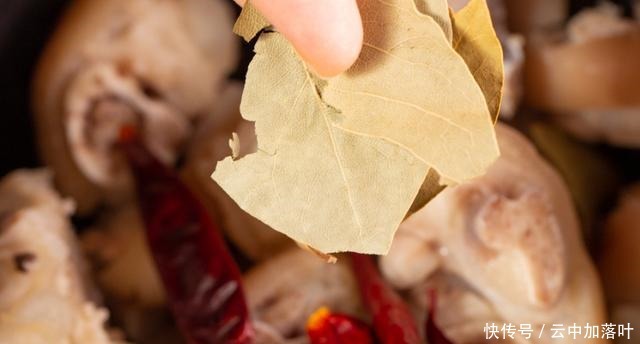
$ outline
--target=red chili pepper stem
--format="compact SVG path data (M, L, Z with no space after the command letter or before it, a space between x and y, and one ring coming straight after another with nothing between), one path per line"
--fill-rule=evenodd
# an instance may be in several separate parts
M367 307L373 318L374 330L381 344L418 344L422 343L415 321L407 305L397 293L390 287L385 282L381 276L371 256L352 253L351 258L352 268L359 285L364 305Z
M218 231L218 227L210 215L173 170L167 167L152 155L141 141L135 129L126 127L121 130L119 143L133 174L138 194L138 200L146 227L147 239L166 291L171 308L177 323L189 344L209 344L213 343L236 344L247 344L252 342L253 330L249 321L248 311L241 283L241 274Z

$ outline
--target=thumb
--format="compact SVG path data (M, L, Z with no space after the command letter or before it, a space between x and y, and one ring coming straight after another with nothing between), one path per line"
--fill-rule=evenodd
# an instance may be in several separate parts
M265 16L268 21L291 42L295 49L317 74L328 77L336 75L348 69L357 59L362 46L363 32L361 17L355 0L251 0L252 5ZM241 6L247 0L236 0Z

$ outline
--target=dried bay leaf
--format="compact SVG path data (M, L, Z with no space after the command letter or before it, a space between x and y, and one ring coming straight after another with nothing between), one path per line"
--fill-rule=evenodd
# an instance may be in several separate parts
M450 43L453 38L453 33L452 22L449 13L449 8L447 0L415 0L415 5L417 10L424 14L431 16L434 20L441 28Z
M293 239L325 253L348 251L376 254L386 254L398 225L409 211L421 206L441 190L443 181L459 182L482 174L499 154L488 106L482 91L462 57L453 48L447 30L451 23L442 0L361 0L358 4L363 18L365 46L353 69L335 78L323 80L314 77L289 43L277 32L263 32L256 45L256 56L250 65L241 106L242 117L255 122L259 151L234 161L231 157L219 162L212 177L247 212ZM239 21L253 21L236 25L237 31L249 39L268 24L255 22L252 15L241 15Z
M407 214L408 216L416 212L422 208L443 190L444 190L445 186L440 184L440 177L432 168L428 173L424 181Z
M240 155L241 147L238 134L235 132L232 133L232 137L233 138L229 139L229 146L231 150L231 156L234 160L238 158Z
M235 161L229 158L219 162L212 177L244 209L257 218L298 241L307 244L324 253L347 251L382 254L387 252L394 233L416 195L429 168L398 146L373 138L356 135L342 130L331 123L336 111L320 101L313 77L285 39L279 33L263 33L256 44L256 56L250 65L240 110L245 118L255 122L258 139L258 151Z
M486 0L471 0L464 8L452 15L453 29L453 47L464 59L484 93L494 124L497 120L500 110L504 80L503 52L500 42L494 29Z
M437 171L440 176L457 183L482 174L499 154L492 122L484 95L463 59L456 52L445 38L439 25L429 16L419 11L412 0L359 0L364 26L364 43L360 57L349 71L328 80L321 97L331 106L342 111L338 125L345 130L362 135L379 138L403 147L417 158Z
M233 28L233 32L248 42L259 33L263 29L270 26L270 23L262 15L251 3L250 1L247 1L244 6L238 19Z

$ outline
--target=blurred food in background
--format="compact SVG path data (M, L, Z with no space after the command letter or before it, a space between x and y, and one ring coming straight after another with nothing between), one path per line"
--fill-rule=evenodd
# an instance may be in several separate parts
M168 164L174 164L183 153L198 119L208 116L229 73L235 68L238 58L238 43L231 31L233 16L230 5L222 0L185 0L181 1L127 0L94 1L80 0L70 6L42 56L34 82L33 104L39 150L45 163L53 168L57 184L65 194L74 198L81 213L86 214L103 204L116 204L130 196L131 182L121 158L113 148L119 127L128 122L140 127L146 142L155 154Z
M88 273L88 266L81 251L69 219L74 210L72 201L62 199L52 186L51 173L45 170L18 170L3 178L0 183L0 310L2 317L0 323L0 343L89 343L104 344L121 342L115 332L112 337L105 327L109 312L99 304L100 300Z
M606 142L613 145L636 148L640 145L640 118L639 114L640 70L640 22L636 19L622 16L622 9L610 3L604 2L597 7L584 10L572 17L565 27L547 32L536 32L528 42L525 78L527 103L539 109L548 111L556 123L583 140L597 142Z
M536 322L531 324L536 334L544 324L561 323L602 323L606 318L600 282L592 262L585 249L579 224L571 197L560 176L545 162L526 138L507 126L498 123L497 133L502 155L484 176L473 181L445 190L430 203L404 221L397 234L389 254L381 258L382 271L391 283L400 289L413 289L418 308L425 314L427 288L435 288L442 296L436 318L447 335L457 343L471 343L480 341L485 335L482 324L494 321L516 324ZM536 341L553 343L560 340L548 338ZM597 343L595 339L581 339L585 343ZM525 338L519 337L514 342L526 342ZM567 337L567 343L580 342Z
M346 258L341 259L335 264L329 264L306 251L294 248L273 257L266 262L259 264L246 273L244 281L249 305L254 317L259 338L264 338L265 343L271 342L267 338L277 343L303 343L307 341L305 330L307 319L313 312L322 307L329 307L332 311L361 316L363 312L355 281Z
M636 246L640 239L640 184L635 184L624 189L615 209L609 214L604 225L604 235L602 241L602 250L599 267L605 289L607 301L610 305L612 320L623 323L638 323L640 319L640 277L640 253Z

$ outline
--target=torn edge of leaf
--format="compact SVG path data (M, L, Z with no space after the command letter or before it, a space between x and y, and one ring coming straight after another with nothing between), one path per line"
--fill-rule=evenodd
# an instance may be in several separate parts
M244 39L247 42L251 41L259 32L271 25L257 9L252 5L250 1L247 1L244 6L233 28L233 32Z
M239 157L240 153L240 143L238 133L234 132L233 131L231 139L229 139L229 146L231 150L233 160L234 159L235 160Z
M449 185L448 182L451 183L451 181L445 181L435 170L431 168L428 172L426 177L406 216L407 217L421 209Z

